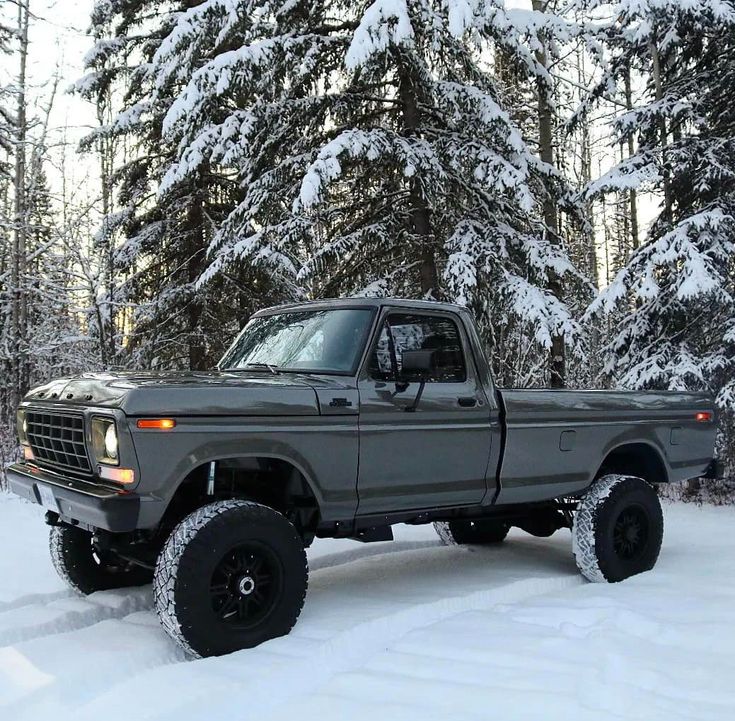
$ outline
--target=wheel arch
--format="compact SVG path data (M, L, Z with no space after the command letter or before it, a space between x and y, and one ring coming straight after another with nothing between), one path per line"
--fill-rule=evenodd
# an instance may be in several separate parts
M267 505L284 514L305 533L311 533L318 525L322 496L312 470L296 453L292 453L286 448L253 448L243 450L228 448L213 449L188 455L185 467L178 467L167 487L168 492L163 500L165 506L159 522L162 527L170 527L198 507L215 499L243 498ZM214 484L210 487L210 466L214 463Z
M640 477L652 484L669 482L669 469L663 454L657 446L650 442L642 439L623 441L608 450L595 475L595 480L607 474L615 473Z

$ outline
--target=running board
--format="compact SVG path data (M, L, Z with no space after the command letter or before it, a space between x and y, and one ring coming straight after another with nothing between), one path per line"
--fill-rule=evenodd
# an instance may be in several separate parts
M355 535L350 537L354 540L365 543L388 541L393 541L394 539L391 525L380 525L367 528L360 531Z

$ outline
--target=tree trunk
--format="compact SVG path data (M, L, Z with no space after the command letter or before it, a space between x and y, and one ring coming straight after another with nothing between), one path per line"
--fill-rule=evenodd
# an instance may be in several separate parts
M539 129L539 155L542 161L552 166L554 165L553 136L553 114L548 95L549 90L543 78L537 78L537 109ZM562 333L552 335L552 346L550 350L549 368L550 372L550 386L557 388L564 387L566 382L565 345ZM543 204L543 218L548 238L552 243L559 243L558 229L559 223L557 203L551 195L547 195ZM548 288L555 297L561 298L562 290L560 280L555 274L551 273ZM545 49L536 51L536 59L544 68L548 67L548 61ZM532 0L533 11L544 12L547 4L544 0Z
M115 362L117 351L116 345L118 316L116 305L116 287L117 275L114 261L115 247L114 236L108 225L105 225L101 245L97 250L99 255L101 266L101 276L104 280L104 298L100 301L106 308L106 314L98 313L100 323L98 340L100 361L104 368ZM116 143L114 139L105 133L101 133L95 145L99 167L103 224L107 224L114 209L112 176L114 172ZM103 128L110 125L113 118L111 93L110 86L101 88L96 100L96 111L98 127ZM102 39L98 34L96 41Z
M191 295L187 305L189 369L194 370L207 370L205 348L202 342L201 321L203 310L195 284L202 271L202 259L206 251L204 237L204 215L203 210L204 192L197 186L193 194L187 215L187 233L189 240L189 247L187 265L187 277Z
M633 252L639 247L639 228L637 208L637 194L635 190L631 189L629 193L630 235ZM629 112L633 109L631 84L631 76L629 68L625 72L624 80L625 86L625 95L626 107ZM628 158L633 157L635 150L633 137L630 133L627 140Z
M108 307L107 312L107 323L105 328L101 330L100 342L103 362L106 366L105 359L114 362L116 351L115 339L116 333L115 284L114 253L114 241L108 225L105 229L104 240L105 283ZM98 147L100 170L103 222L107 224L112 210L111 180L114 160L111 151L112 141L102 133ZM104 97L99 100L97 108L99 126L103 128L109 121L109 94L105 93Z
M25 292L27 231L26 174L26 149L27 127L26 90L27 60L28 56L29 0L18 0L17 29L19 45L19 65L16 107L14 149L15 157L13 185L14 197L14 222L11 281L12 285L12 331L13 335L12 348L12 372L11 402L13 407L17 405L27 389L28 375L26 352L27 306L27 297Z
M581 187L585 187L590 183L592 176L592 156L589 119L586 115L581 118L580 163ZM595 287L599 289L599 270L594 228L591 223L583 234L583 241L586 247L582 250L587 257L589 274ZM583 51L577 51L577 80L580 87L584 87L586 83L586 76L584 64L585 55ZM592 218L592 202L588 200L585 203L585 213L587 218Z
M663 184L664 202L664 217L668 226L672 221L672 198L670 177L670 173L667 164L667 154L668 136L666 119L661 115L659 122L659 140L661 148L661 160ZM654 39L649 45L651 55L655 97L656 101L661 101L663 97L663 82L661 60L657 45Z
M422 296L436 299L440 296L433 235L430 210L427 204L420 179L414 175L410 180L410 192L409 197L412 232L419 241L421 249L420 254L420 284ZM415 79L405 63L399 63L399 94L402 105L402 117L403 133L408 136L418 135L421 119L418 105L419 101Z

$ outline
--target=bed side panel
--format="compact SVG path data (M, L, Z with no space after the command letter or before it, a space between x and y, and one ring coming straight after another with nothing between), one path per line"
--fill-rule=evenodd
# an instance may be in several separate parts
M501 490L495 503L519 503L552 498L582 491L592 482L604 459L612 449L628 443L644 443L657 450L666 467L668 480L675 481L700 475L712 457L715 431L714 423L698 423L694 417L699 410L713 410L713 401L704 394L683 393L596 391L511 390L501 391L506 410L507 436L500 476Z

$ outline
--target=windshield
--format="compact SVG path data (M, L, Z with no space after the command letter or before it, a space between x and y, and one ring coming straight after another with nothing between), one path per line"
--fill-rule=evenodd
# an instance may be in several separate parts
M274 371L302 370L310 372L321 372L354 373L369 330L373 313L372 309L331 309L287 312L252 318L220 362L220 368L227 370L262 369Z

